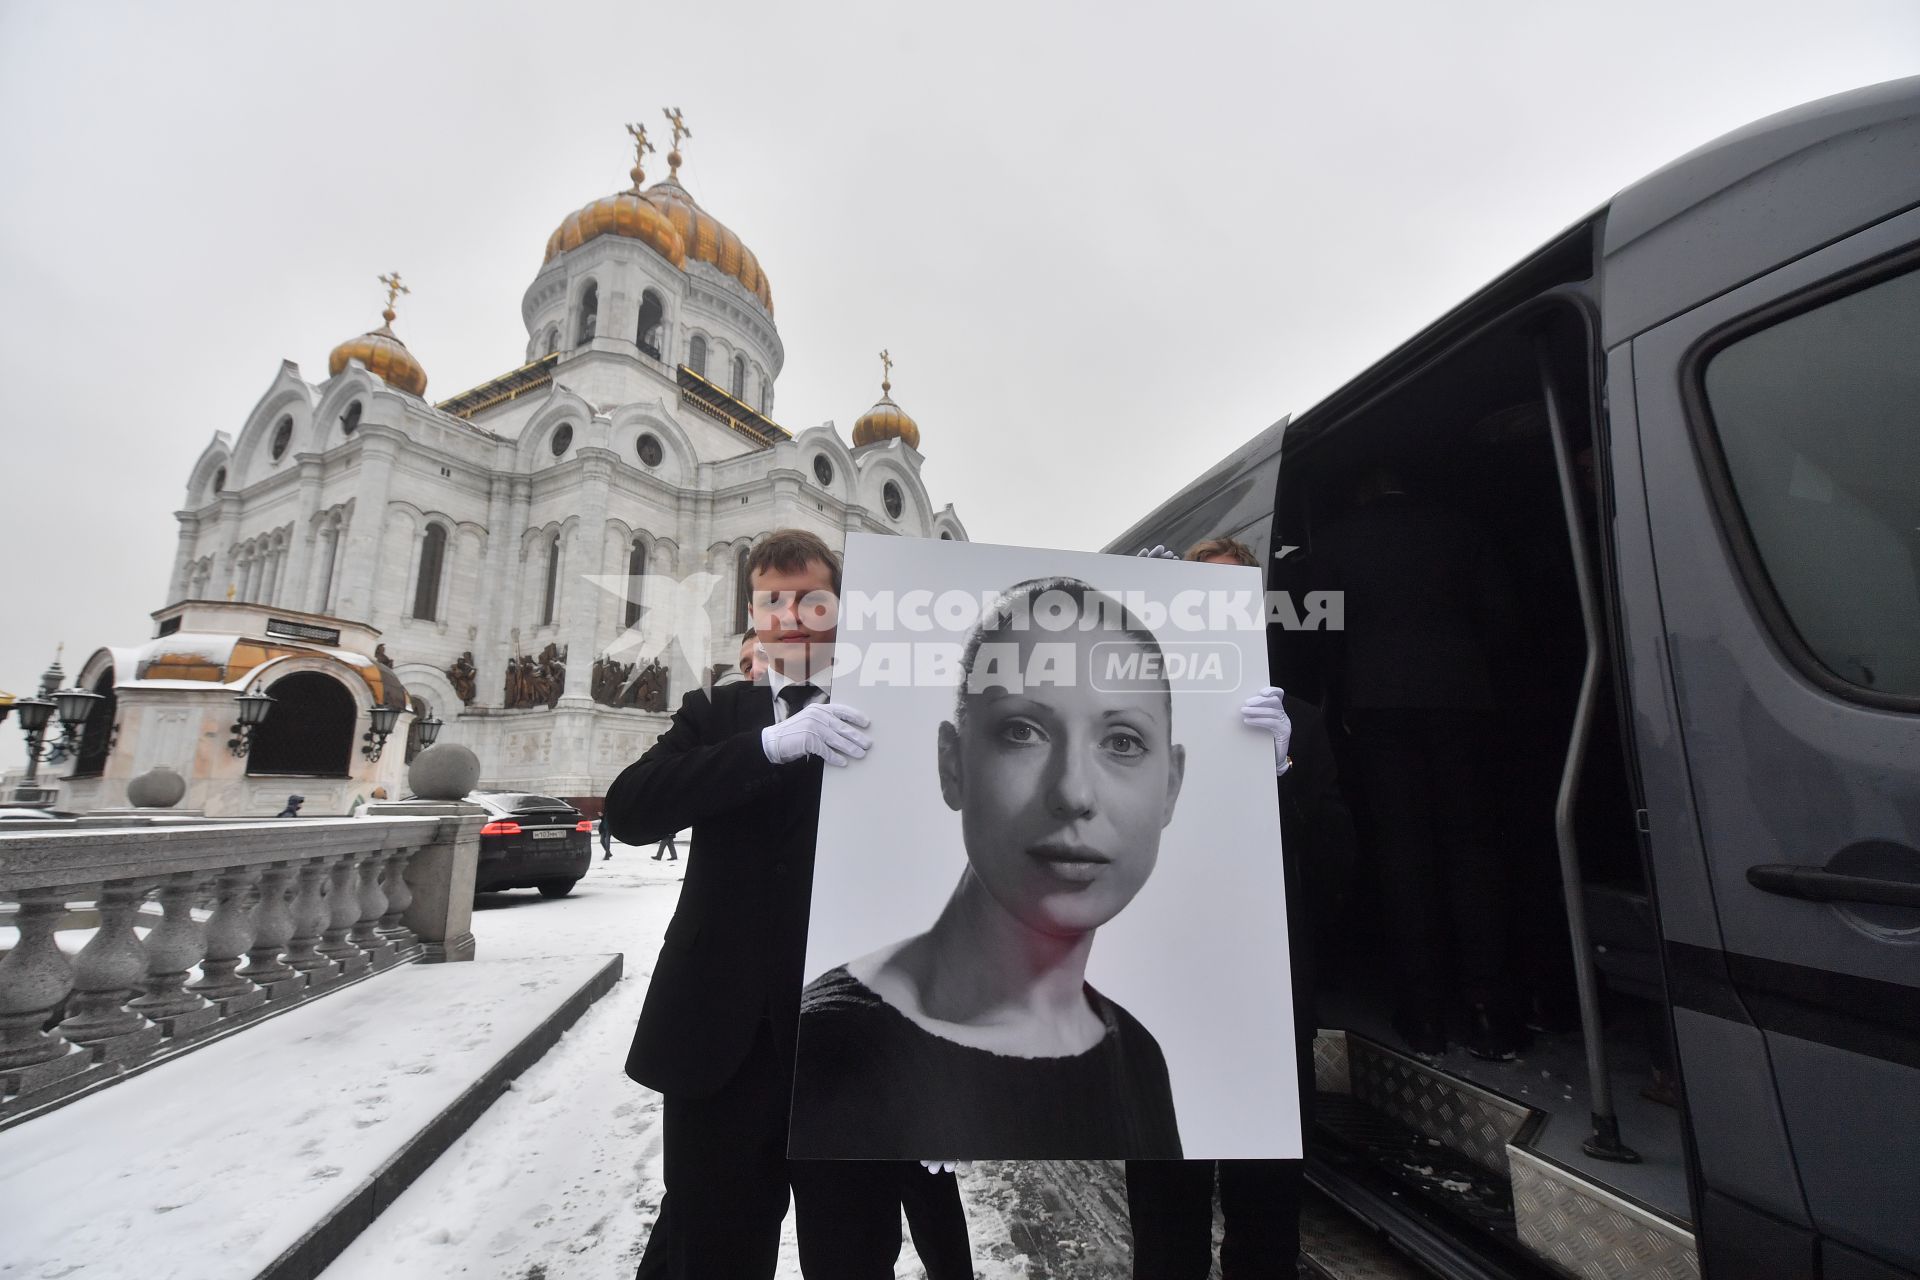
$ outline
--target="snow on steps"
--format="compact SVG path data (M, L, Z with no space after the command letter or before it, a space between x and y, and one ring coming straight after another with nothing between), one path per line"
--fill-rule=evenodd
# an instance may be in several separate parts
M0 1134L0 1277L41 1280L76 1274L91 1280L310 1280L619 979L623 957L608 955L417 965L283 1015L164 1067Z

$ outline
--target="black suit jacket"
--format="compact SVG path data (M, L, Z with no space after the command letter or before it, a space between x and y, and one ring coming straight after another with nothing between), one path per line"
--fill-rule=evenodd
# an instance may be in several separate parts
M778 1047L790 1059L797 1026L822 771L818 758L776 766L764 756L759 732L774 721L772 694L766 685L741 682L687 694L667 731L642 758L625 769L607 793L604 817L614 835L627 844L649 844L690 825L693 835L678 905L666 931L626 1065L629 1077L664 1094L698 1098L717 1094L744 1061L763 1018L770 1020Z

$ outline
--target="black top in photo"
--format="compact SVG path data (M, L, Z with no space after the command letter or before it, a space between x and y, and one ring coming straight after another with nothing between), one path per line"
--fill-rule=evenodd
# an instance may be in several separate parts
M1166 1063L1158 1043L1136 1019L1088 985L1085 995L1107 1029L1097 1045L1075 1056L1032 1058L1009 1056L949 1041L925 1030L849 974L843 965L807 986L802 1003L789 1155L809 1159L1181 1159L1182 1153Z

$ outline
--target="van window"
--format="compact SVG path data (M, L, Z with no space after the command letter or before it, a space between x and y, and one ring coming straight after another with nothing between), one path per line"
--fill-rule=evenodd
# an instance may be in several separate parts
M1819 664L1845 683L1883 695L1920 698L1920 271L1909 271L1832 299L1739 338L1713 355L1705 367L1704 390L1734 492L1768 583L1788 624Z

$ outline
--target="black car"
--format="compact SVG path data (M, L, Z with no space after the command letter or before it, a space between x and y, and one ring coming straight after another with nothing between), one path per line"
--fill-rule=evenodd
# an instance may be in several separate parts
M535 886L545 897L564 897L591 865L591 824L575 807L556 797L514 792L479 791L470 794L468 800L488 810L488 820L480 831L476 892Z

